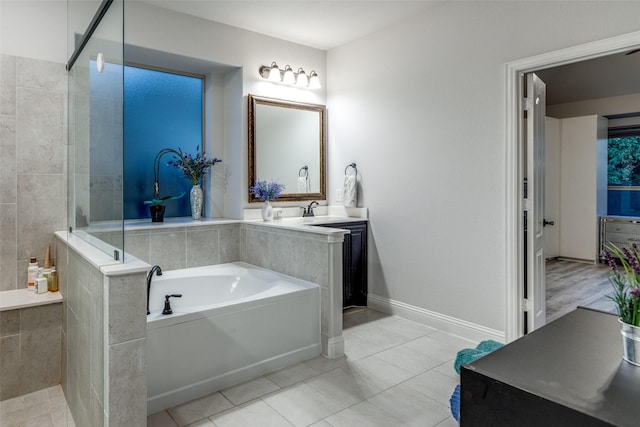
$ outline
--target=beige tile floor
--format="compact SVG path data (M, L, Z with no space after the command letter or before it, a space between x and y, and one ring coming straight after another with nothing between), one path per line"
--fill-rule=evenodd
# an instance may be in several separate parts
M74 427L73 419L69 416L65 399L61 386L57 385L46 389L11 399L5 400L0 402L0 427Z
M450 415L449 398L459 379L453 368L453 361L459 349L476 346L473 342L397 317L366 309L351 309L344 316L345 357L334 359L319 357L149 416L148 427L234 427L269 426L358 427L391 426L450 427L458 425Z

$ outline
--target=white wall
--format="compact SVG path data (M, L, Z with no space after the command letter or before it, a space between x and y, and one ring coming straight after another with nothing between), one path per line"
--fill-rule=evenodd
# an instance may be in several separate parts
M545 117L545 219L549 221L553 221L554 225L550 225L544 228L545 258L552 258L560 256L560 229L562 225L560 219L560 151L561 129L561 120L549 117Z
M599 241L598 226L598 215L606 214L606 180L603 186L598 184L603 170L605 181L607 160L606 153L606 119L596 116L585 116L561 119L560 180L561 203L560 208L560 256L595 262L597 258ZM605 133L603 154L599 138L603 129ZM601 209L604 196L605 212Z
M0 5L0 53L10 55L61 63L65 63L67 58L67 8L66 1L57 0L41 1L9 0L1 0Z
M445 2L424 14L330 51L327 58L330 155L329 188L333 199L346 163L356 162L362 178L362 203L370 212L369 290L372 294L498 331L505 331L505 294L507 286L505 275L505 175L505 63L558 49L639 30L640 2L617 2L613 8L610 2Z

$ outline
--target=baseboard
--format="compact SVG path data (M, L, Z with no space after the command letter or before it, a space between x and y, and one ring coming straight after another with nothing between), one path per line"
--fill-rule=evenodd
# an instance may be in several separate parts
M368 307L386 313L395 315L428 326L477 342L489 339L505 343L505 336L504 332L489 328L469 322L394 300L368 293L367 302Z
M555 258L560 261L567 261L580 263L591 264L598 264L597 260L579 258L567 257L563 256L559 256Z

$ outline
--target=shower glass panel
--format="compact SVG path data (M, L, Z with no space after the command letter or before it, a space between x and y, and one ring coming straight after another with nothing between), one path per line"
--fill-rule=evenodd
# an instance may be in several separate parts
M123 0L104 1L84 35L72 34L75 39L76 50L68 65L69 86L68 166L68 219L69 229L72 233L104 251L116 261L122 262L124 257L123 188L123 123L124 65Z

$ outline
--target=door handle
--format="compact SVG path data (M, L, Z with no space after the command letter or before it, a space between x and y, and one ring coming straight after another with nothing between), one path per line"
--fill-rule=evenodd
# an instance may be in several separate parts
M552 225L551 226L555 225L554 221L548 221L545 219L543 219L543 227L548 225Z

